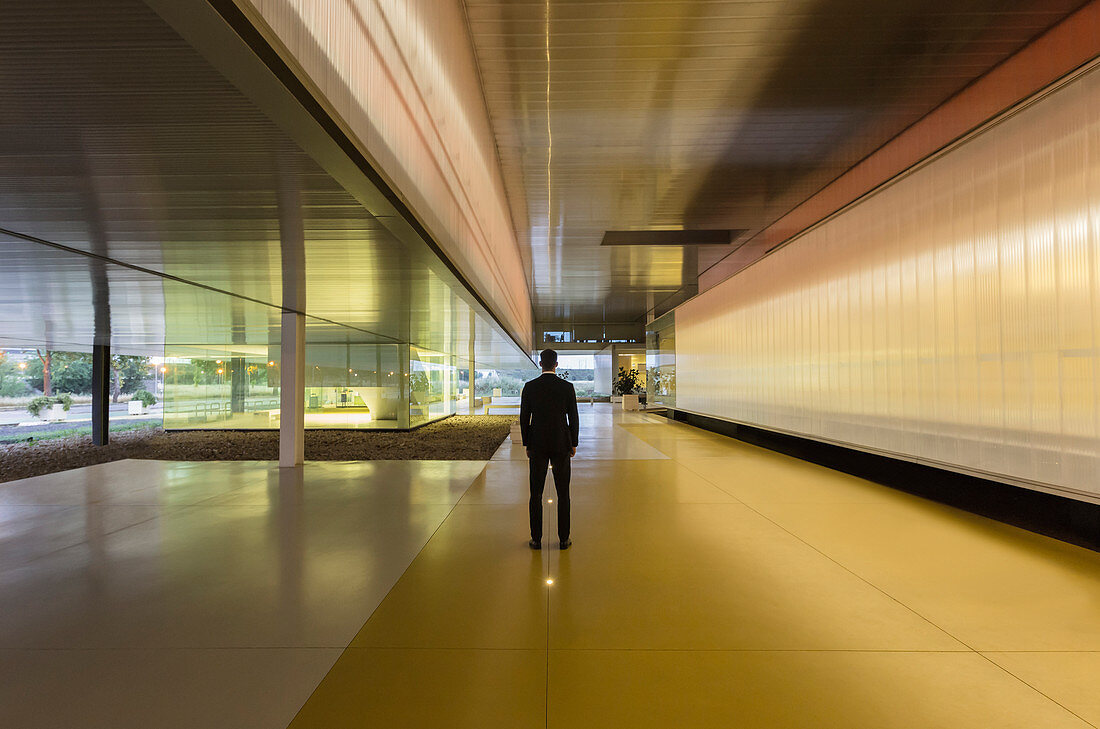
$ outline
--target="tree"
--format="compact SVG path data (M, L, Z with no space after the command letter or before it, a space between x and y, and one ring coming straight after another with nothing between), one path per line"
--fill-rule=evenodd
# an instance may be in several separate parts
M144 380L148 378L149 370L149 357L126 355L111 355L111 361L112 383L111 382L112 401L117 403L122 393L131 393L141 388Z
M27 383L33 388L42 391L44 396L51 396L56 392L65 392L85 394L91 392L92 384L92 364L91 355L87 353L65 352L49 350L44 351L38 350L38 361L32 361L26 371ZM50 385L47 391L47 379Z
M43 375L42 386L43 394L48 397L52 395L52 376L51 369L53 357L51 350L44 350L36 349L36 354L41 362Z
M85 353L59 357L55 352L52 370L52 385L55 392L81 393L79 394L90 393L92 389L92 366L91 357Z
M52 396L55 389L90 392L90 355L85 353L35 349L38 361L32 363L27 372L27 381L33 388L41 390L44 396Z

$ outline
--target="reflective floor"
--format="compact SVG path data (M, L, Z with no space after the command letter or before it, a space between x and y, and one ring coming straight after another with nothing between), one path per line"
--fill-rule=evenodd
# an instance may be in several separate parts
M506 442L490 462L309 464L297 480L263 464L177 464L124 462L0 486L0 705L12 726L427 727L1081 727L1100 725L1100 555L654 416L597 407L582 409L582 443L573 467L573 549L532 552L526 546L526 465L521 449ZM544 534L556 534L553 506L547 503Z

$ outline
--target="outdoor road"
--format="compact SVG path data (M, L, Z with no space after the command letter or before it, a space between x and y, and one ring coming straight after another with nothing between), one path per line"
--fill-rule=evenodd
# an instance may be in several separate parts
M11 426L24 422L30 422L36 419L24 408L10 409L0 410L0 427ZM68 421L91 420L91 404L74 404L68 412ZM124 416L128 414L128 403L111 404L109 412L113 416L119 415ZM149 410L149 414L160 417L161 407L155 406Z

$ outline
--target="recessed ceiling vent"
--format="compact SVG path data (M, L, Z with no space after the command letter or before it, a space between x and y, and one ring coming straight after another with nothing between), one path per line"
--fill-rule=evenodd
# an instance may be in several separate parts
M606 231L600 244L604 246L687 246L710 245L728 245L745 230L719 229L708 229L706 230L640 230Z

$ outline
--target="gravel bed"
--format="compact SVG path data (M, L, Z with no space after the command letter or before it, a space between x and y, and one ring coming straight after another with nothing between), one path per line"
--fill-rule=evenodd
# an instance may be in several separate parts
M128 458L195 461L216 460L278 460L278 431L165 431L158 429L112 433L110 445L100 448L93 445L90 436L45 440L40 442L0 445L0 483L18 479ZM488 460L507 436L515 416L454 416L409 432L380 432L343 430L305 431L305 456L307 460Z

